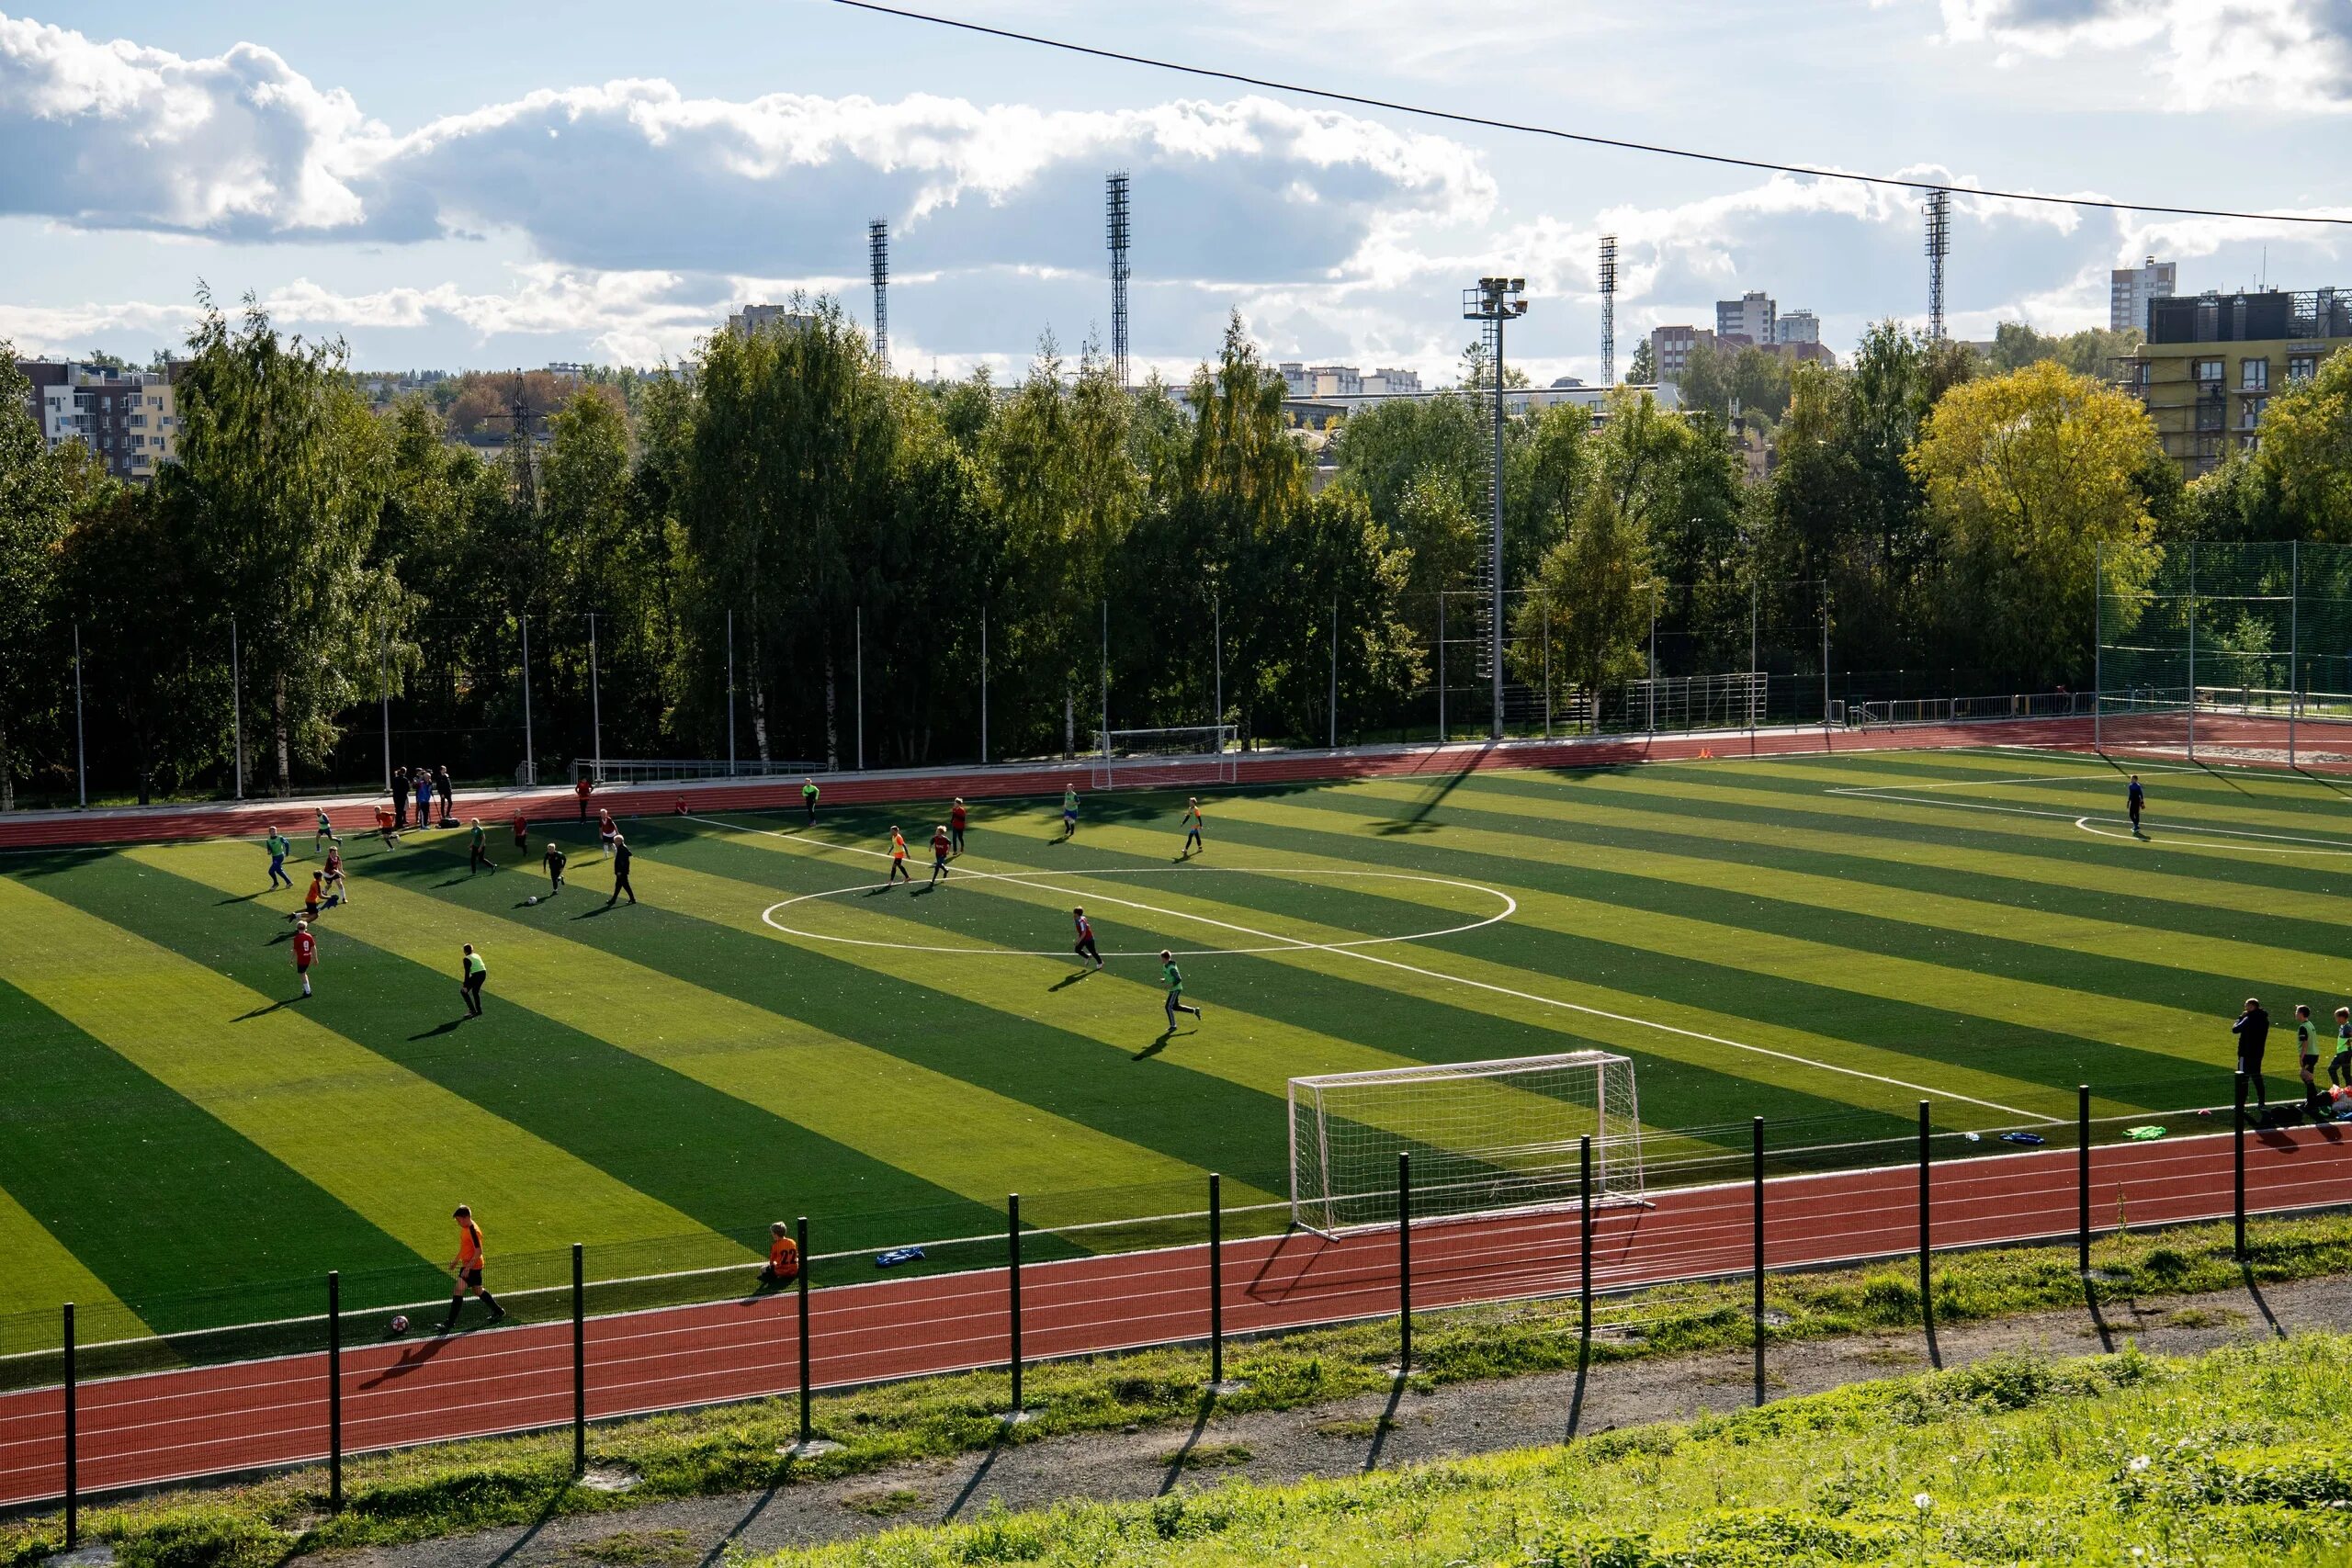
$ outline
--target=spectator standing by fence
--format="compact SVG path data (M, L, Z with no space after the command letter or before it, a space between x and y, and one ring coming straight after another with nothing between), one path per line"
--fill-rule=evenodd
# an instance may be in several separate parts
M2267 1095L2262 1066L2269 1026L2269 1016L2257 998L2248 997L2241 1014L2232 1028L2237 1038L2237 1070L2245 1075L2255 1096L2258 1114L2267 1111Z
M405 829L407 825L407 812L409 797L409 776L406 768L396 767L391 771L390 787L393 821L392 826L395 830Z
M447 767L444 764L436 767L435 780L440 802L441 825L445 828L453 828L458 825L454 813L454 784Z

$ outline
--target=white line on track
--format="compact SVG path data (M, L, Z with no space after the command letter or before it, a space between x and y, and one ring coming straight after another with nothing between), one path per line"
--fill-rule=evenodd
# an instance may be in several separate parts
M1174 918L1220 925L1260 940L1294 945L1280 951L1318 951L1569 1012L1736 1050L1910 1091L1928 1098L1957 1100L2032 1122L2034 1113L1990 1100L1662 1022L1430 969L1345 945L1299 942L1269 932L1132 902L1126 906ZM734 832L745 832L805 842L801 835L741 826L709 818L687 817ZM857 846L828 843L820 847L886 858L886 852ZM1070 890L1008 874L1003 879L1069 895Z

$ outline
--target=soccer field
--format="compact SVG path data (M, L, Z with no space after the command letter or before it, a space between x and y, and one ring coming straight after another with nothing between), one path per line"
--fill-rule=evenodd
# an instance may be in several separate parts
M1750 1116L1771 1118L1777 1142L1841 1143L1904 1135L1927 1098L1941 1128L1989 1131L2072 1116L2078 1081L2104 1116L2224 1100L2230 1020L2249 993L2273 1009L2272 1088L2292 1074L2291 1006L2308 1000L2324 1026L2352 982L2337 952L2351 899L2352 798L2335 783L2277 773L2148 767L2150 839L2131 838L2118 769L2082 756L1981 751L1863 754L1566 773L1501 772L1223 791L1207 798L1207 852L1180 861L1182 795L1093 795L1074 840L1061 842L1057 802L981 803L953 878L925 889L934 804L795 813L628 819L639 905L604 908L611 879L586 828L549 824L572 855L571 885L556 897L495 824L496 873L469 876L462 832L413 833L399 850L349 838L354 901L322 916L315 997L297 1001L286 893L264 894L266 856L243 840L12 856L0 881L0 1342L48 1343L65 1299L104 1333L170 1332L316 1309L321 1274L342 1269L354 1304L432 1296L462 1201L482 1219L498 1288L568 1278L568 1244L587 1243L601 1275L752 1259L770 1219L808 1213L824 1251L990 1232L1011 1190L1035 1222L1057 1225L1198 1208L1211 1169L1235 1205L1287 1196L1284 1083L1292 1076L1604 1047L1635 1059L1646 1154L1746 1144ZM1164 1032L1158 950L1174 948L1204 1019ZM464 941L489 962L487 1015L465 1021L456 976ZM1110 965L1084 974L1069 957L1070 907L1086 905ZM907 829L914 885L883 886L891 823Z

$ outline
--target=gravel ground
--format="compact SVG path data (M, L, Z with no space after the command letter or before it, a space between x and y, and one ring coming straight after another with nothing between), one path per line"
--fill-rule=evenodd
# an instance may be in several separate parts
M749 1552L842 1540L900 1525L967 1519L993 1499L1021 1510L1070 1499L1143 1499L1183 1483L1197 1488L1238 1476L1272 1483L1557 1441L1570 1436L1739 1407L1755 1397L1753 1360L1744 1352L1599 1366L1581 1382L1572 1372L1450 1386L1430 1393L1371 1396L1281 1413L1208 1417L1198 1425L1049 1439L833 1481L742 1495L654 1504L621 1516L550 1519L540 1526L334 1555L337 1568L537 1568L620 1561L654 1568L712 1568L729 1548ZM1930 1341L1919 1332L1824 1340L1770 1348L1766 1388L1776 1398L2022 1349L2068 1356L2120 1348L2127 1337L2155 1353L2189 1353L2267 1335L2352 1327L2352 1279L2340 1278L2107 1307L1944 1328Z

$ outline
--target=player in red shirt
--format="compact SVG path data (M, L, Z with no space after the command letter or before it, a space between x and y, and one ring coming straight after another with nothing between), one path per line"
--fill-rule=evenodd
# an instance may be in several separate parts
M588 803L591 793L594 786L594 780L590 774L582 774L575 784L578 805L578 815L580 822L584 823L588 820Z
M301 994L305 998L312 995L310 971L315 962L316 949L315 938L306 919L298 919L296 931L292 939L292 952L301 986Z
M949 831L944 824L935 827L931 844L933 856L933 866L929 886L935 886L938 881L949 874L948 860L951 845Z
M1080 907L1072 909L1076 940L1073 950L1076 954L1091 959L1096 969L1103 968L1103 961L1097 948L1095 935L1091 922Z
M967 823L967 809L965 802L958 796L953 802L948 823L952 839L952 849L958 857L965 850L965 834Z
M514 845L518 852L527 856L528 848L527 820L525 813L519 807L513 817L511 826Z

